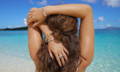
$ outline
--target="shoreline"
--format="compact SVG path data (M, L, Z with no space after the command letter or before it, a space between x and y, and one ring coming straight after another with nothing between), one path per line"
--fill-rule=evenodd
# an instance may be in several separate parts
M23 26L23 27L10 28L0 28L0 31L25 31L29 28L27 26ZM105 28L95 28L95 30L120 30L120 27L107 27Z

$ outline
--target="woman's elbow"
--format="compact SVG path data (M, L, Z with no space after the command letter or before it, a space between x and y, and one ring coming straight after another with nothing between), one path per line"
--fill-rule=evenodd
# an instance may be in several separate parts
M83 68L87 68L92 62L92 60L82 60L82 64L83 62L82 66Z
M92 11L92 7L88 4L83 4L85 9L89 11Z
M85 68L89 66L92 62L94 57L94 53L90 54L90 56L86 57L84 57L82 59L84 69Z
M83 4L83 9L84 7L83 11L84 9L85 16L90 14L91 16L93 9L92 11L92 7L91 6L87 4Z
M81 14L82 12L82 17L80 16L82 18L89 17L87 16L92 16L92 7L90 5L86 4L79 4L79 10L78 8L79 12L82 11Z

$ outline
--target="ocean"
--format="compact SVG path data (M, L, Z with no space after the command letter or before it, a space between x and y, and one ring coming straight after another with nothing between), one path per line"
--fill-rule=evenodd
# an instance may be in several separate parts
M100 29L102 30L95 30L95 53L93 61L91 65L87 68L87 72L120 72L120 30L104 30ZM0 54L2 54L13 57L18 57L26 60L30 60L31 59L29 55L28 42L27 31L0 31ZM1 72L6 72L4 71L0 71ZM1 58L5 58L4 57L0 57ZM4 60L2 61L3 63L4 61ZM1 59L0 60L1 62Z

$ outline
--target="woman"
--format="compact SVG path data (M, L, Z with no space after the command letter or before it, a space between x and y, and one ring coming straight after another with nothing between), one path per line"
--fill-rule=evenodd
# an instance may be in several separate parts
M94 32L93 21L92 10L90 6L89 5L81 4L64 4L66 5L48 6L47 6L43 8L35 8L31 9L31 10L28 17L28 24L29 44L30 54L32 58L35 63L37 72L43 71L46 72L44 69L49 69L47 72L52 72L50 71L59 72L85 72L86 67L90 64L93 58L94 52ZM71 53L69 49L67 47L68 45L65 46L64 44L65 44L63 40L63 42L56 38L53 33L54 33L54 27L53 29L49 29L51 28L49 24L48 26L48 23L45 23L46 18L48 18L47 16L48 16L55 14L59 14L81 18L80 29L79 39L79 43L78 47L80 45L79 49L77 51L77 47L75 51L78 53L79 51L79 54L77 54L74 56L79 55L79 59L73 59L74 62L76 60L77 62L76 61L77 67L73 62L73 64L70 64L70 55ZM55 65L52 65L51 67L45 65L47 65L49 64L44 65L43 64L42 62L46 62L43 60L46 60L43 56L44 55L39 55L41 54L45 54L45 57L49 57L50 55L52 61L54 61L53 63L55 62ZM47 48L46 50L46 46L43 40L42 39L41 35L41 31L44 32L48 41L48 49ZM45 53L44 51L48 52L47 51L47 49L49 53L50 54ZM73 68L71 68L72 66L76 66ZM71 66L69 67L68 63ZM47 61L49 61L49 59L48 58ZM52 67L53 66L57 66L56 67ZM57 61L58 64L56 64ZM48 21L49 23L49 18ZM35 24L38 23L40 24ZM76 41L78 41L77 39ZM43 59L41 58L43 57ZM75 45L74 46L75 48Z

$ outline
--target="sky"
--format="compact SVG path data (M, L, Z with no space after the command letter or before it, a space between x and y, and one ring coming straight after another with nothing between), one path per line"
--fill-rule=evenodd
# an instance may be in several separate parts
M93 9L94 21L94 27L97 28L101 28L112 27L110 26L115 27L120 27L120 0L0 0L0 28L4 28L8 27L10 28L17 27L26 26L24 21L26 18L29 11L32 7L36 7L38 8L43 7L49 5L53 5L66 4L75 3L80 4L82 3L91 5Z

